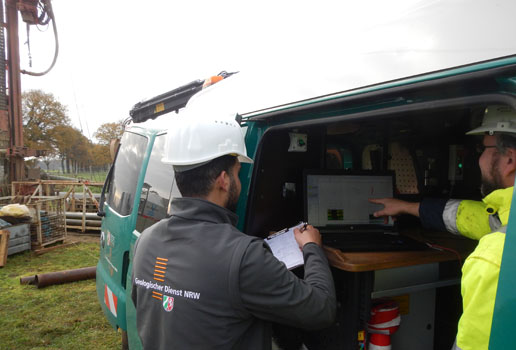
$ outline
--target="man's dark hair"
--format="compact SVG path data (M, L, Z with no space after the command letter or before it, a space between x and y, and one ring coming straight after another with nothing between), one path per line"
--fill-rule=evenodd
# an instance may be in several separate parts
M516 137L512 135L508 134L497 134L496 143L497 148L498 150L501 154L505 154L505 152L507 148L516 149Z
M198 197L203 198L207 196L211 190L215 179L219 176L222 171L226 171L230 177L232 176L231 169L237 164L237 157L229 155L225 155L212 160L208 163L193 169L182 172L175 172L175 177L177 185L183 197Z

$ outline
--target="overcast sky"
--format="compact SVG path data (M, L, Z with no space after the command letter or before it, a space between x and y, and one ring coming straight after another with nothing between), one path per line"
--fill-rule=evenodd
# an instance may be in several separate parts
M82 130L89 138L102 123L125 119L133 104L194 80L214 75L223 70L232 71L271 67L271 71L281 65L302 67L304 62L319 60L324 53L316 48L339 46L338 37L350 35L352 29L395 17L406 5L417 1L399 1L394 6L392 2L378 1L347 1L226 1L116 0L102 1L52 0L59 38L59 55L54 70L42 77L22 76L22 90L39 89L53 93L56 99L67 106L73 125ZM20 21L21 68L37 72L46 70L53 58L54 41L52 28L30 27L30 42L33 68L29 67L25 25ZM377 11L370 11L372 3Z
M133 104L197 79L202 79L223 71L244 71L297 72L298 76L333 76L324 72L328 67L343 66L354 51L380 51L394 41L399 49L408 47L419 52L431 50L435 45L435 37L447 37L461 31L460 24L470 18L474 27L486 20L491 22L512 24L514 20L505 20L497 14L487 19L485 5L491 8L510 1L496 0L481 0L473 2L464 0L365 0L341 1L267 0L253 1L133 0L52 0L59 38L59 56L53 71L42 77L22 76L22 90L37 89L53 93L57 100L67 106L73 125L82 130L85 136L91 137L101 124L126 119ZM29 34L33 68L29 67L25 23L19 22L21 68L37 72L46 70L52 61L54 50L54 38L52 28L31 27ZM446 19L447 11L436 12L430 22L433 28L424 35L416 29L425 25L423 20L411 15L414 11L438 3L453 4L464 16L449 15L448 21L458 27L438 35L434 32L445 27L438 22ZM397 27L392 31L372 31L383 23L394 23L401 17L414 19L412 25ZM381 72L368 69L366 61L352 61L358 68L356 74L377 76ZM471 56L474 60L481 34L468 31L463 36L472 39ZM502 13L512 17L515 4L512 9L502 8ZM490 46L496 48L491 38L485 38ZM451 46L446 54L452 55L456 48ZM397 55L395 59L396 64L404 64ZM500 40L500 46L507 46L507 41ZM468 12L461 10L468 2ZM325 77L324 85L332 85ZM389 71L387 62L382 71ZM457 37L460 42L468 41ZM500 55L507 54L501 49Z

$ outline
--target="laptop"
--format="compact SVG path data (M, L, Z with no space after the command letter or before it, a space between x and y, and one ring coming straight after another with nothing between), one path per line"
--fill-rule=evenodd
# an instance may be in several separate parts
M375 173L367 172L360 173L338 170L305 170L303 175L304 183L304 218L310 224L319 229L323 240L323 244L346 251L383 251L420 250L428 248L425 244L398 234L397 227L391 218L386 223L383 217L374 217L373 212L379 210L384 206L368 202L368 198L378 198L393 197L394 189L394 172Z

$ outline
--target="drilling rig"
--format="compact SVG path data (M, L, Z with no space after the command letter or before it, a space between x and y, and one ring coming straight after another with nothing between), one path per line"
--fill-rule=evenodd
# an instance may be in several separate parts
M54 65L57 57L58 47L56 26L50 0L0 0L0 19L3 29L0 33L0 66L5 68L0 70L0 171L3 175L0 182L0 196L9 195L9 182L25 180L25 172L24 157L43 155L41 151L32 150L25 147L23 136L23 120L21 98L22 94L21 85L21 74L40 76L46 74ZM20 69L20 57L18 29L19 25L19 14L28 27L34 25L46 25L52 23L56 40L54 59L49 69L40 73L31 72Z

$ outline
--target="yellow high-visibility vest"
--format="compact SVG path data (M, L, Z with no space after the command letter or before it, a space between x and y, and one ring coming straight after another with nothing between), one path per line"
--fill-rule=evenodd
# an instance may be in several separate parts
M463 313L458 324L457 345L461 350L479 350L488 349L491 327L499 274L505 239L505 230L508 220L512 198L513 187L494 191L483 199L483 203L472 201L462 201L457 212L457 228L462 234L471 238L480 237L479 243L475 250L466 260L463 266L461 287L463 302ZM486 224L489 228L489 216L497 215L501 226L497 231L489 234L485 234Z

